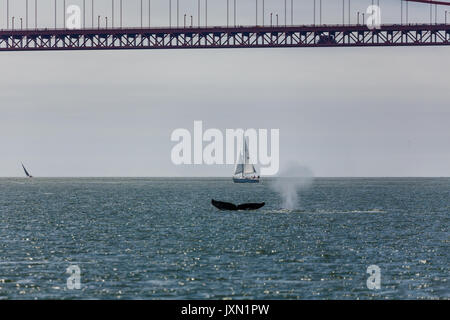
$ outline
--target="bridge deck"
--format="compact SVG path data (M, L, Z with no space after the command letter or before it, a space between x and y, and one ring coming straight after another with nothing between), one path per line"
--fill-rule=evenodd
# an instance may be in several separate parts
M57 29L16 30L0 30L0 51L71 50L102 50L125 49L171 49L216 48L259 48L282 47L352 47L375 46L425 46L450 45L450 24L415 24L413 25L384 25L379 29L371 30L365 25L278 26L274 27L250 26L233 27L175 28L138 28L116 29L87 29L79 30Z

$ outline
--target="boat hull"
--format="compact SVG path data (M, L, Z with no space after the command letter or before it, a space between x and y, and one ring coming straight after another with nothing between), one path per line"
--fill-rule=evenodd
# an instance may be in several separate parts
M233 178L233 182L236 183L259 183L260 181L259 179L245 178Z

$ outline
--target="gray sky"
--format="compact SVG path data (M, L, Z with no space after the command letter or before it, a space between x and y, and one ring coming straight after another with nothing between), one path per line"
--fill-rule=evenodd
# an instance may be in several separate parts
M281 164L295 161L311 169L315 176L450 176L450 80L449 47L423 48L367 48L200 50L146 51L0 53L0 176L23 176L19 162L24 162L35 176L231 176L231 166L173 166L169 154L174 144L169 138L173 130L179 128L193 129L193 120L203 120L205 128L280 128ZM421 17L426 17L429 12L426 8L421 10Z
M322 0L322 22L326 24L342 23L342 0ZM313 24L313 16L314 0L294 0L294 24ZM255 0L237 0L237 25L254 25L256 20ZM169 22L169 0L151 0L151 22L153 26L166 26ZM208 0L208 25L226 25L226 0ZM123 0L123 26L140 26L140 0ZM395 23L400 22L401 0L379 0L382 11L382 23ZM38 27L54 27L54 0L38 0ZM409 22L417 23L429 22L430 18L429 4L409 3ZM109 25L111 27L112 13L112 0L94 0L94 26L97 27L97 17L101 15L101 24L105 25L105 17L109 17ZM270 24L270 13L273 13L274 24L278 13L280 24L284 23L284 0L265 0L265 23ZM198 20L197 8L198 0L179 0L180 5L179 18L180 25L183 25L183 15L187 14L189 24L191 14L196 25ZM26 0L10 0L10 26L12 22L14 16L18 28L20 16L25 20L25 6ZM351 0L351 22L355 23L357 19L357 12L364 12L372 2L376 5L378 0ZM6 0L0 0L0 28L6 28ZM57 21L58 27L62 27L64 14L63 5L63 0L57 0ZM90 28L92 19L91 0L86 0L86 26ZM30 19L28 24L34 28L34 0L29 0ZM143 0L143 19L144 25L148 25L148 0ZM119 22L119 6L120 0L114 0L115 8L115 17L116 27ZM172 0L172 25L176 25L176 0ZM438 21L443 23L446 7L440 6L438 10ZM205 24L205 0L201 0L201 24ZM234 23L234 13L233 6L234 0L229 0L230 6L230 24ZM67 7L71 4L82 6L84 0L65 0ZM263 16L262 9L262 0L259 1L258 21L261 25ZM319 0L316 0L316 22L319 22ZM288 10L288 22L290 22L290 6L291 0L287 0ZM345 20L348 21L348 13L347 0L345 6ZM407 14L404 10L404 22Z

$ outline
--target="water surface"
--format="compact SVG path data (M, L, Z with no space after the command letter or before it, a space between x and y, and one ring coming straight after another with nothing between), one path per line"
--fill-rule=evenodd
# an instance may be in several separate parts
M310 188L300 192L300 201L296 210L283 210L281 197L271 189L267 180L259 185L236 185L227 179L9 179L0 179L0 299L273 299L385 299L450 298L449 273L449 247L450 179L316 179ZM211 198L239 202L267 202L266 207L255 212L220 212L210 205ZM381 290L369 290L366 285L367 267L374 264L381 268ZM71 265L78 265L81 270L81 290L69 290L66 285L67 278L66 269Z

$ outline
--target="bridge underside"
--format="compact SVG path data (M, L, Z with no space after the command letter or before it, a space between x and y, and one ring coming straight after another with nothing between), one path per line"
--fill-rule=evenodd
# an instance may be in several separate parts
M224 27L190 28L112 29L97 29L69 30L51 29L0 31L0 51L72 50L102 50L125 49L172 49L217 48L260 48L283 47L352 47L375 46L425 46L450 45L450 24L421 24L419 25L383 25L380 29L370 30L364 25L342 26L302 26L280 27L244 27L230 28Z

